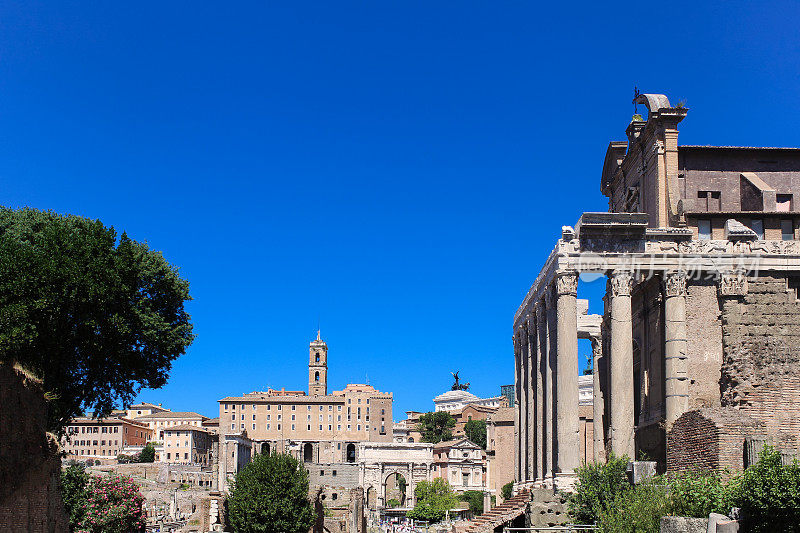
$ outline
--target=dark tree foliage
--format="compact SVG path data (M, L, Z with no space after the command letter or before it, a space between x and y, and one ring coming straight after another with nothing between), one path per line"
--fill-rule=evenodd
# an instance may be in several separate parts
M438 443L444 441L448 441L453 438L451 429L455 427L455 419L447 411L438 411L436 412L429 412L420 416L416 429L422 434L422 442L433 443Z
M155 448L153 443L148 442L141 451L139 455L139 462L146 463L150 463L154 462L155 458Z
M513 489L513 481L509 482L502 486L501 491L502 496L504 500L508 500L512 497Z
M465 436L472 442L478 445L485 450L487 445L487 428L485 420L468 420L464 426Z
M472 491L466 491L459 495L460 500L469 504L470 510L474 516L477 516L483 514L484 508L484 495L482 491L470 490Z
M166 384L172 361L184 353L193 340L192 326L183 304L190 299L188 282L157 252L123 234L119 238L113 227L106 227L100 221L26 208L19 210L0 208L0 362L19 363L42 379L49 401L49 424L52 431L61 432L66 421L86 410L94 411L97 416L106 415L119 404L128 405L143 387L158 388Z
M234 530L240 533L306 533L314 522L314 510L308 498L308 473L294 458L286 454L273 453L273 454L256 454L254 460L238 473L235 479L228 503L229 521Z

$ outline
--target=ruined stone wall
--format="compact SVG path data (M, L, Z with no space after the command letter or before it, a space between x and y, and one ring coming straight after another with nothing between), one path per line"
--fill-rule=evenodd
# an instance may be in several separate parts
M745 439L763 434L765 430L765 424L748 416L740 410L729 407L695 410L684 413L673 425L667 436L667 471L731 469L735 471L743 469Z
M689 282L687 289L686 312L687 349L689 384L689 409L720 407L720 390L719 383L723 349L722 318L716 283L712 280L694 280Z
M784 433L796 437L800 431L800 306L794 289L788 289L786 279L771 277L749 279L749 289L745 296L723 299L722 323L724 354L720 382L722 405L735 407L751 417L765 423L768 437Z
M64 532L69 529L60 491L60 462L57 442L46 434L47 410L41 387L37 381L7 365L0 364L0 532Z
M305 466L309 473L309 485L313 487L316 486L336 486L341 487L354 488L359 485L359 465L355 463L306 463Z

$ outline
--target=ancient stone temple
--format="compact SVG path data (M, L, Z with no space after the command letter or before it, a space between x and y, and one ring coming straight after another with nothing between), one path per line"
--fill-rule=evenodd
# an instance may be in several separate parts
M699 466L741 469L765 442L795 454L800 423L800 249L797 226L800 215L794 195L800 195L800 149L678 145L678 124L688 115L685 106L672 106L665 95L640 94L635 102L647 109L646 120L636 114L626 130L627 141L610 142L602 169L601 192L609 198L608 213L584 213L574 227L563 226L562 234L515 315L513 340L515 357L516 393L515 477L518 487L555 484L568 487L581 460L586 432L580 433L578 371L578 337L591 338L593 345L593 458L602 462L610 452L635 458L644 452L663 471ZM588 273L607 277L604 311L599 324L583 325L577 297L579 278Z

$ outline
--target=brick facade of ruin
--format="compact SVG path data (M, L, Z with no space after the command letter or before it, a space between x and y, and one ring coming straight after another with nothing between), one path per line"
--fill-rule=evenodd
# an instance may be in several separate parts
M47 425L47 408L39 382L6 365L0 363L0 531L12 533L58 533L68 531L68 522L62 501L60 489L60 478L61 464L56 441L46 433Z

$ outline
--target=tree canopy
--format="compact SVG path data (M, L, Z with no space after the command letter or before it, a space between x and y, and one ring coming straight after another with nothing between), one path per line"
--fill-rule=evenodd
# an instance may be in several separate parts
M478 445L485 450L487 446L487 432L486 420L471 420L473 419L467 421L464 427L465 435L471 442Z
M242 469L236 476L228 503L229 521L234 530L240 533L306 533L314 523L314 510L308 498L308 473L291 455L275 453L273 454L256 454L254 460Z
M425 520L431 522L438 522L445 518L447 511L454 508L458 505L458 499L447 481L441 478L436 478L432 482L422 481L417 484L415 490L416 503L414 508L406 514L408 517L418 520Z
M455 419L446 411L427 412L420 416L417 429L422 436L422 442L435 443L451 440L453 437L451 429L455 427Z
M172 361L184 353L193 340L192 325L183 304L190 299L188 282L157 252L96 220L27 208L18 210L0 207L0 363L20 364L41 378L49 401L49 424L52 431L61 432L67 421L87 409L103 417L119 404L128 405L142 388L158 388L166 384Z

